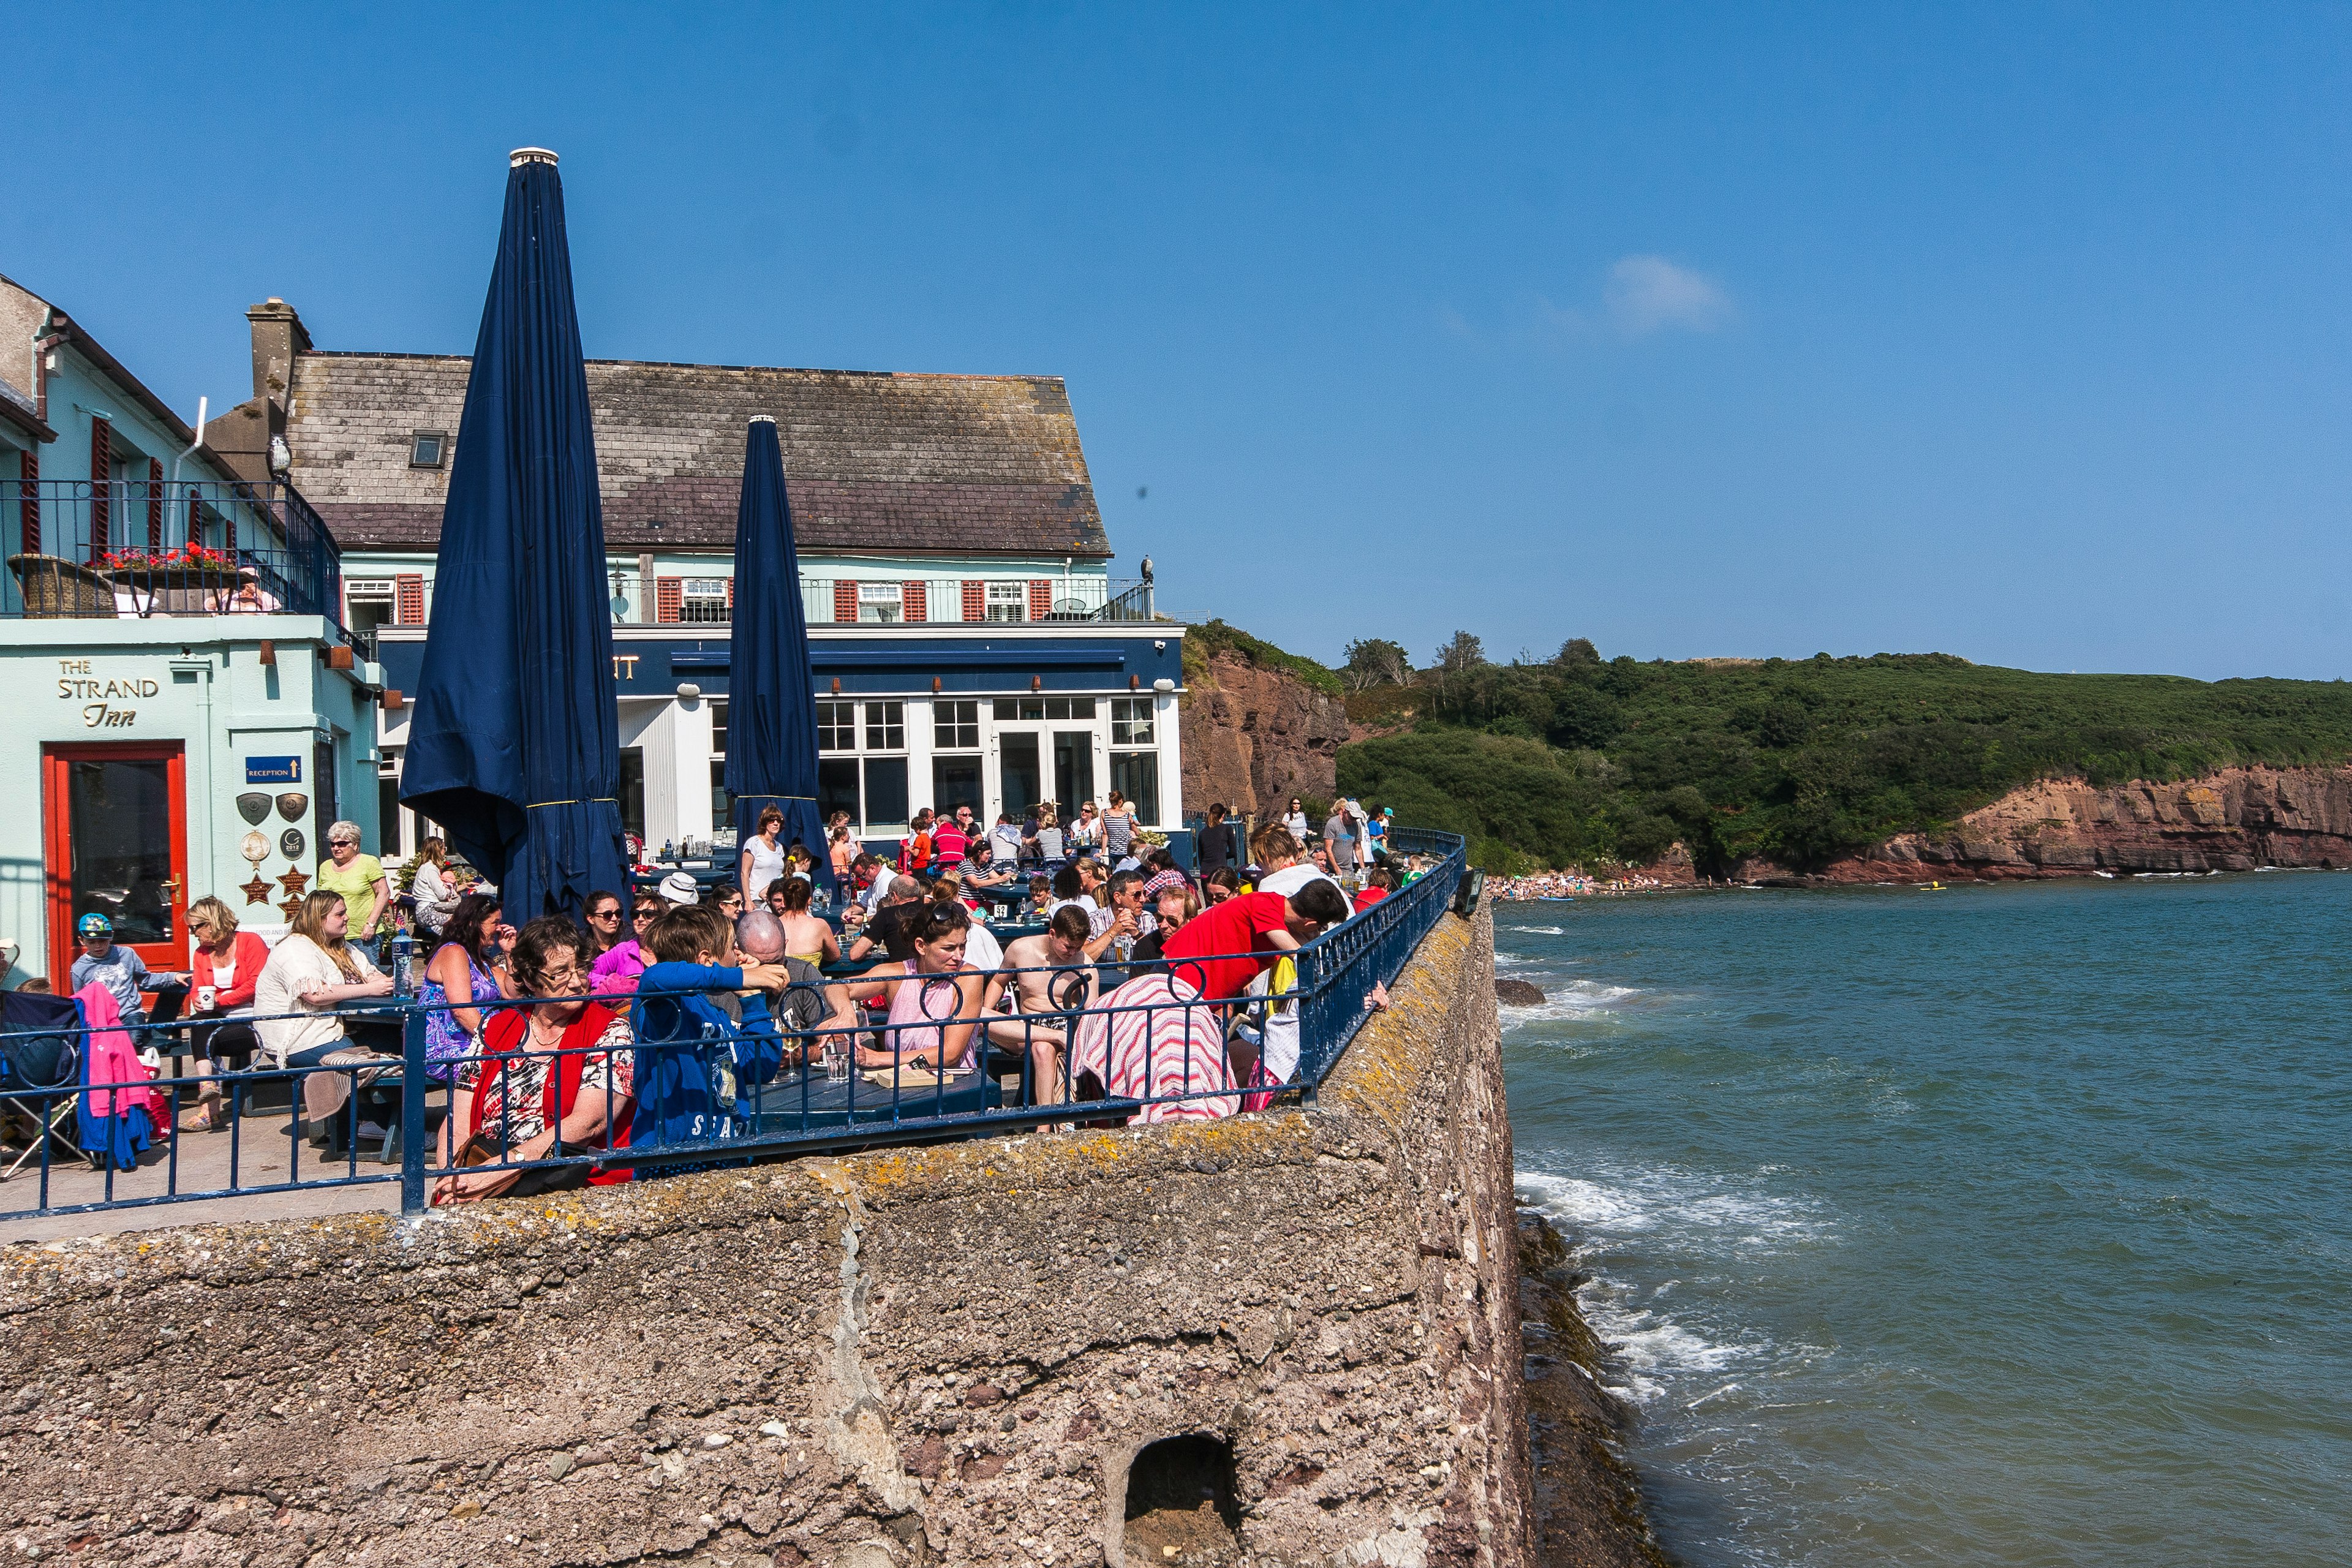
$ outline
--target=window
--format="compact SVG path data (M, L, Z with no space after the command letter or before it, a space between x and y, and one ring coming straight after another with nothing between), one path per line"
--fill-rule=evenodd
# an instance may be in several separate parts
M1028 585L1025 582L990 582L985 584L985 620L992 622L1019 622L1027 619Z
M1143 826L1157 826L1160 822L1158 757L1157 752L1113 752L1110 757L1110 787L1124 795L1133 806L1138 823Z
M725 624L730 620L729 584L727 578L686 578L681 583L680 621Z
M731 825L733 820L732 797L724 784L725 763L728 744L728 703L723 700L712 700L709 704L712 726L712 737L709 765L712 819L715 829L723 830Z
M818 700L815 705L819 748L821 752L853 752L856 749L856 705L853 702L834 700Z
M619 750L619 781L617 800L625 830L643 840L646 835L645 810L645 752L643 746L630 746Z
M1111 745L1117 746L1150 746L1155 744L1154 700L1146 698L1115 698L1110 700Z
M896 583L861 583L858 586L858 620L862 623L897 624L902 620L902 586Z
M438 468L443 467L447 448L446 433L438 431L418 431L414 433L409 467L423 468Z
M999 721L1091 720L1095 717L1096 699L1088 698L1030 697L993 700L994 718Z
M346 608L345 623L353 633L365 637L380 626L395 622L397 618L396 588L393 580L352 578L345 581Z
M865 749L869 752L903 752L906 748L903 701L891 700L865 702Z
M971 805L977 817L984 814L981 756L977 753L934 757L931 805L942 816L951 816L959 805Z
M976 749L981 745L977 700L934 700L934 746L940 750Z

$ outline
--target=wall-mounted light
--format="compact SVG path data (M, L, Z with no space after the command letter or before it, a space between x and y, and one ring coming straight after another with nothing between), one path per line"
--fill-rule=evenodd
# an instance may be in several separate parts
M1042 676L1033 676L1031 689L1032 692L1041 692L1043 689Z
M681 701L694 701L701 697L701 689L698 685L691 682L680 682L676 689L676 694Z
M257 661L260 666L267 668L275 668L277 661L274 641L263 640L258 644Z
M842 688L841 679L837 676L831 679L830 685L830 691L832 695L837 696L841 693Z
M1129 691L1138 690L1140 687L1140 679L1139 674L1129 673Z
M940 694L942 690L942 679L936 676L931 679L931 690L934 695Z
M1155 680L1152 687L1156 693L1171 693L1175 689L1175 683L1171 679L1163 677Z

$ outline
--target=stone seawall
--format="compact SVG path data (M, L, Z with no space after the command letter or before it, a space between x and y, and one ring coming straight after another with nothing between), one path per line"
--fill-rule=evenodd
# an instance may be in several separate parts
M1172 1128L1067 1132L762 1166L401 1221L375 1215L183 1229L9 1249L0 1260L0 1553L141 1564L762 1564L1088 1563L1517 1566L1534 1562L1508 1133L1494 1011L1491 923L1445 917L1394 989L1395 1010L1370 1021L1314 1108Z

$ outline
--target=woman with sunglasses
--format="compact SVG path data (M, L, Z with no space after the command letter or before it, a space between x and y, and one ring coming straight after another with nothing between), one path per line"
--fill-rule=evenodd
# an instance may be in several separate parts
M637 934L620 936L600 951L591 964L589 990L597 996L624 996L635 994L644 971L651 962L640 945ZM640 892L633 901L634 932L642 934L667 906L657 896ZM613 895L599 893L590 899L592 938L602 942L604 924L593 916L601 900L612 900L614 918L608 923L617 929L618 900Z
M599 890L589 894L583 908L585 928L592 944L591 958L600 957L618 945L623 937L622 901L618 896L608 891Z
M931 903L907 924L913 936L913 957L903 963L885 963L843 988L852 1001L887 995L891 1005L879 1047L857 1045L855 1058L859 1068L931 1067L943 1073L970 1064L989 976L965 963L971 922L969 913L959 902Z

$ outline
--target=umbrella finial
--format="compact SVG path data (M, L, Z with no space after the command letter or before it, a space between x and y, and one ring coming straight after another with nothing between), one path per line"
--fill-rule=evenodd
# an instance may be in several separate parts
M519 167L529 163L542 163L552 166L558 163L558 154L551 150L536 147L525 147L513 150L509 154L509 168Z
M751 416L751 423L765 423L772 425L775 423L773 416L766 414L759 414Z

